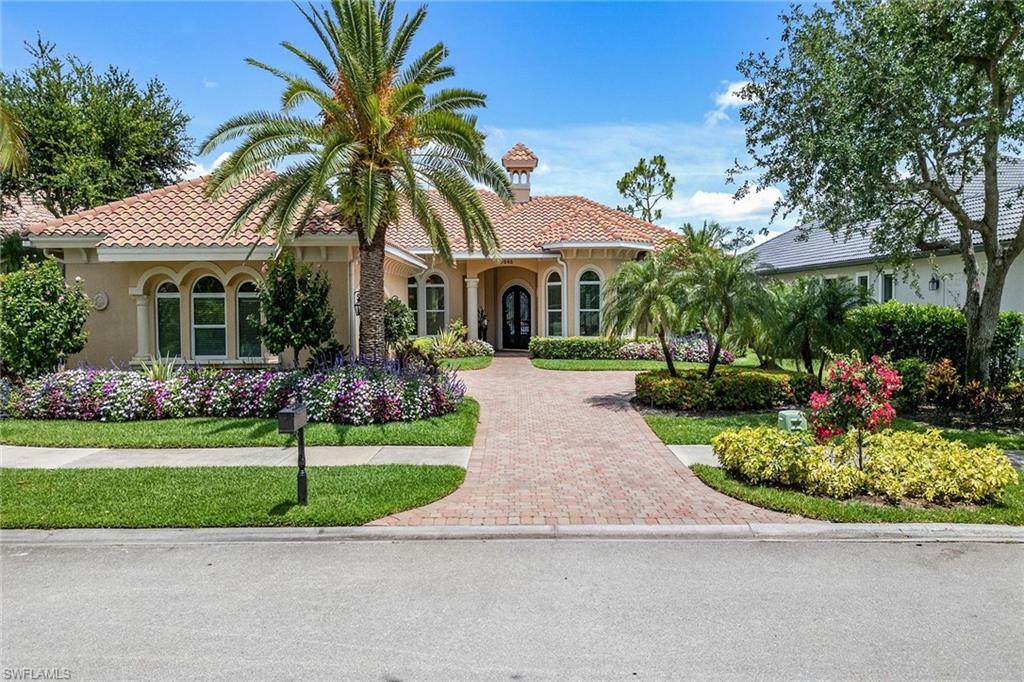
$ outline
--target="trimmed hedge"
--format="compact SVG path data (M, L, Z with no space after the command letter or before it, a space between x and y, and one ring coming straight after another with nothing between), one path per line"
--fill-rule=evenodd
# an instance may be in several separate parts
M955 308L930 304L912 304L893 301L882 304L861 307L849 310L845 319L852 338L857 339L860 352L866 356L876 355L887 356L894 360L917 357L932 364L948 357L959 370L963 371L966 354L966 320L962 312ZM1024 314L1012 311L1000 313L993 343L990 369L993 384L1000 386L1009 381L1018 364L1017 350L1024 341Z
M535 336L530 339L528 350L532 358L551 359L616 359L618 350L626 342L620 338L611 338L603 336L591 337L541 337Z
M664 370L640 373L635 376L635 387L637 399L642 403L661 408L702 411L711 410L736 411L740 410L771 409L796 402L791 376L799 376L780 372L769 372L753 369L718 372L709 381L702 370L692 370L681 372L679 377L673 378ZM801 378L800 391L806 391L806 386Z

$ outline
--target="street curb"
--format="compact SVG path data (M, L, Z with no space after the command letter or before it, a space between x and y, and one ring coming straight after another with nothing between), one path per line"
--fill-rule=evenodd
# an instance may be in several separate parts
M972 542L1024 544L1024 527L980 524L843 524L821 523L771 524L753 523L730 525L653 525L649 526L613 525L465 526L413 527L370 526L354 527L226 528L5 530L0 531L0 545L142 545L288 542L297 543L314 542L468 540L664 540L688 541L729 540L783 542L838 541L867 542Z

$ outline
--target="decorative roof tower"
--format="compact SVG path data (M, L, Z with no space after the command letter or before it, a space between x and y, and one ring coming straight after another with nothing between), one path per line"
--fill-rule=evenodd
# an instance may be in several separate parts
M514 202L520 204L530 200L530 176L538 163L538 158L531 150L521 143L516 143L502 158L502 162L511 179Z

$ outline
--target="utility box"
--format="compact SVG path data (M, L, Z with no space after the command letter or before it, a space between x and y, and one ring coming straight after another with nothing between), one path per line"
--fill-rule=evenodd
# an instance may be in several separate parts
M807 430L808 426L805 416L800 410L784 410L779 412L778 419L778 428L784 431L800 431Z

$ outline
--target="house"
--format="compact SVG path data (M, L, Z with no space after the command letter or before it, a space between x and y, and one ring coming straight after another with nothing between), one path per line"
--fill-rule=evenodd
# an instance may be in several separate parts
M276 362L260 344L249 318L258 308L256 293L263 262L274 257L277 247L271 238L257 236L255 215L236 234L225 234L238 209L273 174L267 173L246 181L216 203L204 197L204 178L183 182L31 227L29 242L62 260L68 278L81 277L96 308L86 324L89 338L85 351L72 359L100 366L174 355L188 362L240 365ZM513 184L514 203L508 208L493 193L480 192L497 234L500 252L489 257L468 248L456 214L438 201L454 254L452 267L435 257L420 227L405 214L389 227L385 266L385 292L406 301L416 313L418 335L435 335L458 317L466 322L471 337L485 339L501 350L524 350L533 335L599 335L601 290L618 264L651 251L675 233L580 196L532 196L529 182L539 159L519 143L502 158ZM337 340L353 348L358 338L358 239L321 204L304 232L287 245L299 260L325 272L331 280Z
M54 214L32 195L28 193L23 193L14 201L0 205L0 240L11 234L23 234L29 226L55 218Z
M937 226L935 242L945 246L919 253L913 261L911 277L905 277L872 252L871 235L873 224L868 223L846 238L835 236L813 224L789 230L755 247L760 271L786 281L808 276L829 279L846 277L865 288L874 300L882 302L892 299L912 303L927 303L959 307L965 303L966 279L958 246L958 232L951 218L944 213ZM1024 216L1024 161L1006 160L1000 164L999 181L1002 204L998 232L1001 239L1009 240L1020 230ZM1024 310L1024 258L1019 257L1010 268L1004 288L1001 304L1002 310ZM978 217L983 213L984 197L980 180L976 179L965 185L962 202L969 215ZM974 246L983 283L986 259L979 236L975 235Z

